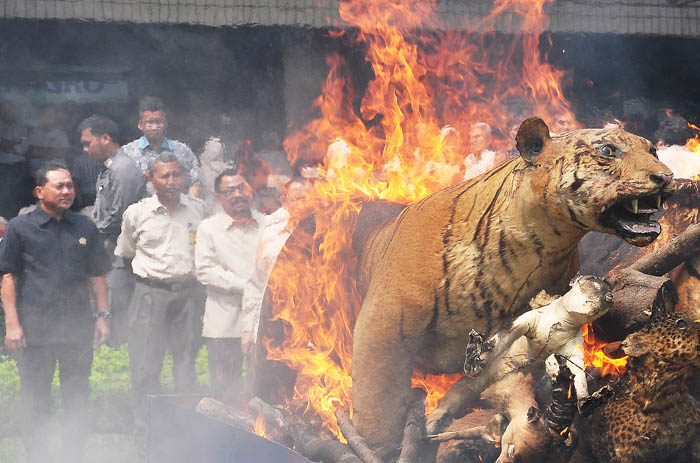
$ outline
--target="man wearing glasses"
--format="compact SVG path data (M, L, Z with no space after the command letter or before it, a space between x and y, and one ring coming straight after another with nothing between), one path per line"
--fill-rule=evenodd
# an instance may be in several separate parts
M242 400L241 373L244 356L249 355L255 338L265 277L259 269L259 249L268 217L250 208L253 195L251 186L232 168L221 173L215 180L215 189L217 200L224 211L202 221L198 229L195 250L195 267L198 281L205 286L207 295L202 334L207 346L211 382L214 393L224 402L234 404Z
M138 165L144 175L147 173L149 163L158 157L161 153L168 152L172 153L183 167L186 178L187 192L189 196L198 197L202 178L199 161L188 146L182 142L170 139L165 136L168 128L166 106L160 98L151 96L146 96L139 101L139 117L138 128L143 133L142 137L122 146L122 150ZM148 194L155 192L149 184Z

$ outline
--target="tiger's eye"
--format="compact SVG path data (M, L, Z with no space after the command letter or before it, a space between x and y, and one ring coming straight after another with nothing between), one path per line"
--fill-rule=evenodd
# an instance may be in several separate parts
M602 145L598 147L597 146L597 151L604 156L609 157L615 157L618 151L616 147L615 146L610 144L605 144L607 145Z

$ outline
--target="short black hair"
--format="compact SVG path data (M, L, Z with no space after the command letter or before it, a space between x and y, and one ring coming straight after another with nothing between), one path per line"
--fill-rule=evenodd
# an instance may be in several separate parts
M33 175L35 182L35 186L44 186L48 181L47 177L47 173L53 171L59 170L63 170L70 171L65 163L61 161L54 160L50 160L45 162L35 171Z
M169 152L164 152L159 155L155 158L151 159L148 164L148 173L152 176L158 163L177 163L184 172L184 168L182 163L173 153Z
M234 176L239 175L237 170L232 168L227 168L229 169L226 169L222 172L215 178L214 185L214 191L218 193L219 191L220 185L222 181L222 178L226 176Z
M85 130L90 130L93 136L100 137L105 134L109 135L109 136L113 142L118 144L118 134L119 130L117 125L110 119L100 115L93 114L81 122L78 128L78 132L81 133Z
M154 96L145 96L139 101L138 110L138 115L140 119L144 112L147 111L155 112L156 111L162 111L163 113L167 113L166 107L162 99L158 97Z

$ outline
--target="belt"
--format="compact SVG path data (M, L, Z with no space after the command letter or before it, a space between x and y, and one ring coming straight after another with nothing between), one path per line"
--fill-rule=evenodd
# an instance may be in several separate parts
M179 281L174 282L170 282L148 279L137 276L137 281L143 284L154 288L177 292L195 285L196 281L195 279L190 279Z

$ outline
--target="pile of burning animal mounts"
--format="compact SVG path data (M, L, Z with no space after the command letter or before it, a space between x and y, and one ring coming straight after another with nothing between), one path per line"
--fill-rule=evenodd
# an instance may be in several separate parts
M342 409L335 415L348 444L342 444L313 421L313 413L298 417L257 399L250 403L265 419L267 437L293 447L311 460L331 462L431 461L494 462L657 462L700 461L700 412L688 392L689 381L700 364L700 325L695 314L674 312L679 295L668 273L682 264L681 284L692 289L698 275L692 258L700 248L700 226L667 222L665 236L679 235L651 252L637 251L605 261L606 268L581 268L606 277L577 276L579 244L588 231L602 232L636 246L647 246L659 236L662 227L650 216L657 212L669 218L676 188L685 203L697 196L696 183L672 181L672 172L657 159L652 143L618 128L578 130L552 136L544 122L534 117L522 123L515 139L520 156L475 179L434 194L411 206L366 205L359 216L352 249L359 254L358 283L364 300L353 332L353 419ZM625 374L601 377L585 366L581 325L592 324L597 340L607 342L606 355L628 356ZM414 367L434 374L463 371L467 374L449 390L436 409L425 417L422 396L410 387ZM268 366L273 375L259 374L265 388L278 390L289 377L271 385L280 365ZM233 423L251 422L219 404L217 414ZM598 253L599 235L580 246L584 253ZM288 247L297 234L314 228L312 216L291 235ZM260 331L267 336L282 332L263 322Z

